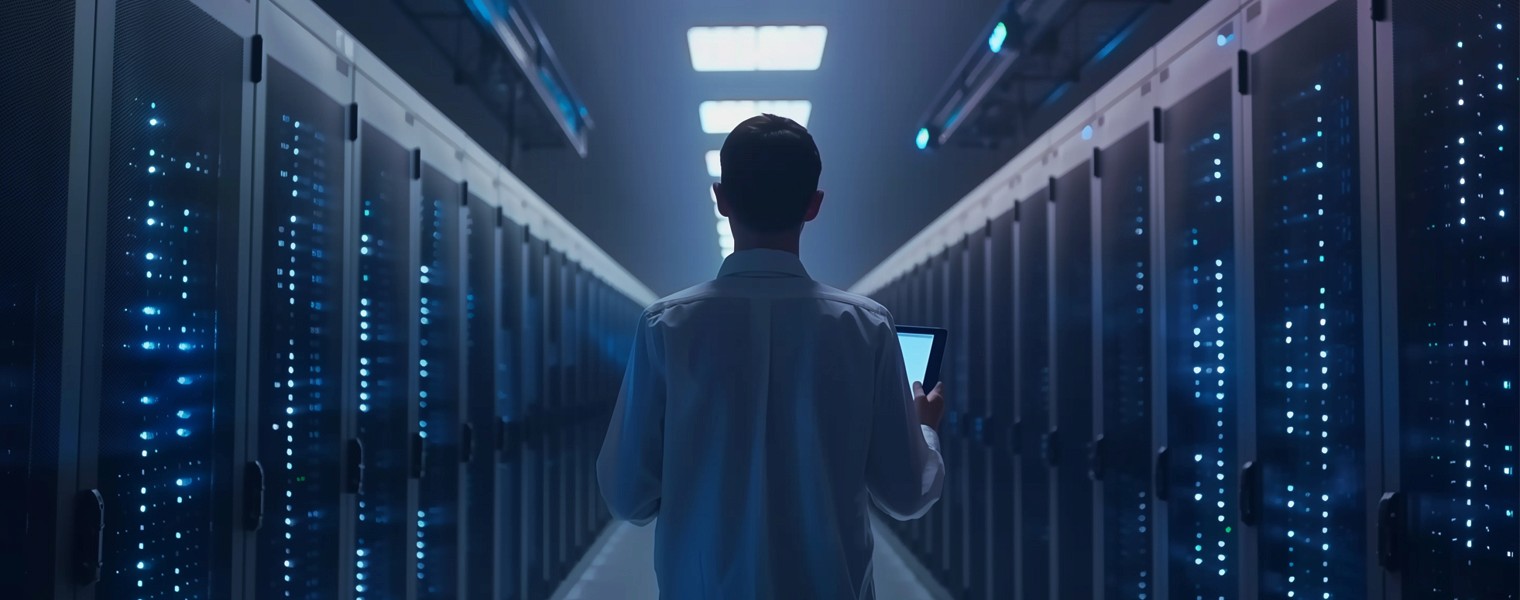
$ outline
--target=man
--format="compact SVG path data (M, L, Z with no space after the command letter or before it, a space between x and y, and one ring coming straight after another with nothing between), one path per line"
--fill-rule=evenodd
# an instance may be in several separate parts
M935 431L945 407L940 387L925 396L919 382L911 394L891 315L876 302L811 281L798 256L802 226L817 217L824 194L817 189L822 161L809 132L789 119L765 115L746 120L731 133L721 149L722 180L714 187L720 212L731 219L737 251L725 260L718 278L654 303L641 317L625 379L598 462L599 485L613 515L642 526L659 517L654 561L662 597L674 600L825 600L874 598L868 496L883 512L902 520L920 517L941 495L944 467Z

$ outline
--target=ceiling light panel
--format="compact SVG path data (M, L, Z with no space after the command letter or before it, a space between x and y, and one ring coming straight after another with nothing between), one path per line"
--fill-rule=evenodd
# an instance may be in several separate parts
M827 38L827 28L823 26L739 26L735 27L695 27L688 30L688 39L693 68L698 72L721 71L810 71L819 69Z
M703 101L698 109L703 131L709 134L727 134L745 120L763 113L767 113L789 118L807 128L812 106L811 101L801 100L772 100L764 101L739 100L735 101Z
M720 151L715 150L706 152L706 163L708 172L711 178L721 178L721 156Z

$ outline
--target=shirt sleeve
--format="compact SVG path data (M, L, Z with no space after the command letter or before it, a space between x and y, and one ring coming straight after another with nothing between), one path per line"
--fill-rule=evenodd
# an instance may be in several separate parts
M654 520L658 515L661 497L666 389L666 372L658 332L646 313L636 332L630 359L604 442L597 461L597 476L602 495L614 517L642 526Z
M896 520L911 520L922 516L941 496L945 469L937 436L933 429L920 423L909 386L901 350L890 320L877 345L875 389L872 400L872 428L867 466L867 487L877 507Z

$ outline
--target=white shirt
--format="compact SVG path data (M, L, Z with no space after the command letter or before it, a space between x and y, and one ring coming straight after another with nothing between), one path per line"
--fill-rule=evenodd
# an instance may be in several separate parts
M898 519L918 518L939 499L945 467L933 429L919 425L891 315L877 303L812 281L795 254L755 249L729 255L717 279L655 302L642 316L627 371L598 462L598 480L612 515L643 526L658 517L654 562L662 597L671 600L874 599L868 496L884 512Z

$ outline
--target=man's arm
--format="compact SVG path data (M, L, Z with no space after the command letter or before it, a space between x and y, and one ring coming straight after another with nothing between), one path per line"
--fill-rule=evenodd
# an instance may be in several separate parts
M658 514L661 496L666 380L662 343L647 314L640 321L626 373L597 464L598 483L612 516L641 526L650 523Z
M909 391L901 350L892 325L888 322L877 346L875 387L872 406L870 445L867 466L867 486L877 507L897 520L908 520L920 517L940 498L945 470L934 428L921 423L914 396Z

